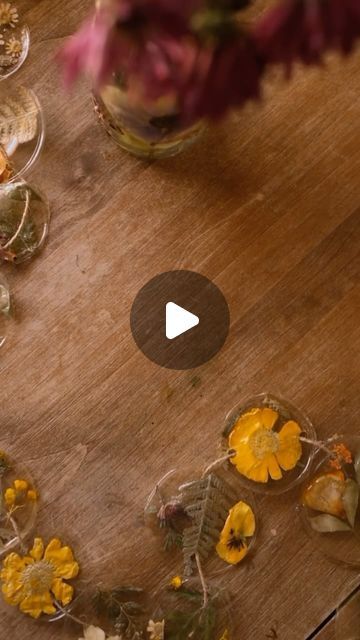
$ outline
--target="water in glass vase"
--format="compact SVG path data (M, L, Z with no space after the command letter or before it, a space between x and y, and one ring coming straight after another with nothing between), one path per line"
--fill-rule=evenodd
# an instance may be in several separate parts
M200 121L189 127L184 127L179 117L173 99L169 97L162 98L152 103L141 104L130 99L121 79L114 76L113 82L103 87L100 92L94 94L95 110L107 131L121 147L136 156L145 159L160 159L176 155L195 142L204 130L204 122Z

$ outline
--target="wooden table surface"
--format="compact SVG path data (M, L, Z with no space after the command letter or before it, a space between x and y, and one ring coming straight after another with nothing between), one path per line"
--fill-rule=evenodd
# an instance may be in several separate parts
M24 1L32 34L31 56L16 78L36 90L46 112L47 136L45 149L30 179L48 193L52 211L51 237L41 256L23 268L3 267L16 303L16 322L1 355L1 448L8 447L19 460L26 460L40 489L42 501L37 530L44 537L56 534L74 546L86 582L98 579L110 586L125 578L157 586L181 564L166 565L141 517L148 490L169 467L198 466L216 456L225 413L244 396L268 389L283 395L310 414L321 439L335 432L353 433L359 427L360 269L360 106L359 53L345 62L330 61L327 69L298 71L290 85L275 77L269 78L263 105L251 106L211 131L192 149L174 159L151 164L139 161L120 151L94 118L88 87L81 83L72 95L64 95L52 56L91 6L91 0ZM333 622L316 632L353 585L357 575L326 560L308 541L295 516L296 491L279 498L257 499L257 511L261 526L253 562L242 564L229 580L229 588L236 593L236 640L334 638ZM214 359L197 370L178 372L161 368L146 360L133 341L128 323L131 304L140 287L156 274L180 268L201 272L221 287L231 309L231 329L226 345ZM38 639L78 638L78 629L33 622L6 605L1 610L2 637L23 640Z

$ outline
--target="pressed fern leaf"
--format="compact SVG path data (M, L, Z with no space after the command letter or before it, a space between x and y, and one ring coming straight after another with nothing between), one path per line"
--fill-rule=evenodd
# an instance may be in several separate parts
M0 144L5 146L13 142L18 144L22 144L31 141L36 135L38 124L37 120L39 111L38 106L32 92L23 87L18 87L16 91L3 98L0 105Z
M193 562L196 555L202 560L206 559L215 546L219 539L219 535L224 525L230 509L237 500L236 495L232 488L215 474L211 474L200 480L185 484L180 487L181 499L186 513L191 520L191 524L185 528L183 535L183 552L185 567L185 575L191 575L193 568Z

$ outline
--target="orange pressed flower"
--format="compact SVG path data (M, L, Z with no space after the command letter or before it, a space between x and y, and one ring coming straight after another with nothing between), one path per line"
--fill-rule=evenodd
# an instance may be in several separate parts
M321 474L313 480L304 491L302 499L304 505L311 509L338 517L342 518L345 514L344 507L343 498L346 486L345 477L341 471L335 471Z
M334 455L329 462L329 466L334 469L341 470L344 464L351 464L353 461L352 455L350 451L344 443L340 443L332 446L331 449Z

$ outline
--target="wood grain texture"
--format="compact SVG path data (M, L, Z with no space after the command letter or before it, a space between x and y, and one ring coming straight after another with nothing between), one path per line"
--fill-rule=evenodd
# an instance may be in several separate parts
M87 87L82 83L71 96L63 94L53 57L57 49L90 7L92 0L32 1L24 2L32 34L31 56L16 78L35 89L43 104L47 121L47 142L40 161L29 178L49 194L52 210L51 237L39 259L19 269L3 267L16 301L17 322L0 357L1 377L2 443L29 464L43 497L37 531L46 536L56 534L74 545L83 569L83 582L99 579L109 585L127 578L157 586L180 566L178 558L165 563L150 532L143 528L142 509L150 487L170 466L200 466L216 455L225 414L243 397L264 390L281 393L310 414L320 437L358 429L360 414L359 350L360 346L360 140L359 53L343 63L330 59L327 70L299 70L289 86L276 76L268 79L264 104L250 107L209 132L197 146L175 159L154 164L143 163L118 150L95 120ZM255 556L227 578L229 588L236 593L236 639L265 640L275 629L278 640L305 640L331 613L354 578L352 573L325 560L310 544L295 517L296 494L256 500L261 526ZM129 310L139 288L157 273L178 268L196 270L218 283L229 303L232 321L229 339L217 357L196 371L178 372L161 369L145 359L132 340L129 325ZM34 624L6 606L2 610L2 633L13 640L34 638ZM36 624L36 640L77 639L79 630ZM332 640L323 629L318 639ZM201 384L191 384L195 373Z

